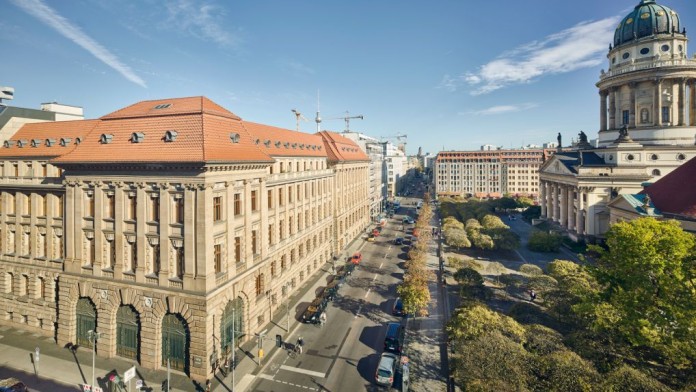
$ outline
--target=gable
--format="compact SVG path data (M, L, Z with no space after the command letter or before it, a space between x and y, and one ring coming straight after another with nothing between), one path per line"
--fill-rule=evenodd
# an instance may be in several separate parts
M576 174L569 169L567 165L560 159L558 155L554 155L548 160L540 167L540 173L556 174L573 176Z

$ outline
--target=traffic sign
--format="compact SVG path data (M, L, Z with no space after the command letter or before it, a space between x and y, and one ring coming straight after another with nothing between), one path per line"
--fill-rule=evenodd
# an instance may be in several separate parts
M136 381L135 388L138 389L142 389L143 387L143 380L139 379L137 380Z
M134 378L136 374L136 370L135 365L124 372L123 379L124 382L127 382Z
M92 389L91 385L89 385L85 384L84 386L83 384L83 392L91 392L92 390Z

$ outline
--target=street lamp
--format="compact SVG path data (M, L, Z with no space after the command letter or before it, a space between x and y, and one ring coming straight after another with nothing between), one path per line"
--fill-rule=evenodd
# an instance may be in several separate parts
M101 337L101 333L99 333L93 330L89 330L88 333L88 339L92 345L93 360L92 363L93 367L92 378L92 382L91 386L94 387L95 381L95 364L96 344L97 340Z

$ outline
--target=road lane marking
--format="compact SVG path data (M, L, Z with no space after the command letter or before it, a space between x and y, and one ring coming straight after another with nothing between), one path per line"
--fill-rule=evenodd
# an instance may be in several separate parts
M383 263L381 263L379 267L379 269L381 269L383 265Z
M369 289L368 290L365 295L364 298L368 298L367 297L369 294L371 290L371 288Z
M265 374L259 374L258 377L264 379L273 381L274 380L273 376Z
M355 320L359 315L362 308L362 305L360 305L358 311L357 311L355 316L354 317Z
M300 373L312 376L321 378L325 378L325 373L318 372L300 368L283 365L282 364L281 369L293 372Z

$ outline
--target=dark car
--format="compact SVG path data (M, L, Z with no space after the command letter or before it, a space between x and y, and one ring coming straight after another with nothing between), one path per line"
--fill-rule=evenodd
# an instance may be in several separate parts
M309 323L316 324L320 322L319 317L321 313L325 310L327 302L325 298L316 298L306 309L302 316L302 321L305 323Z
M404 239L400 237L396 237L398 238L395 238L394 243L396 245L402 245L404 241Z
M335 280L334 280L325 287L320 297L326 300L327 301L331 301L335 299L339 286L339 282Z
M405 315L403 307L403 303L401 299L402 298L397 298L394 303L392 311L392 314L396 316L403 316Z

